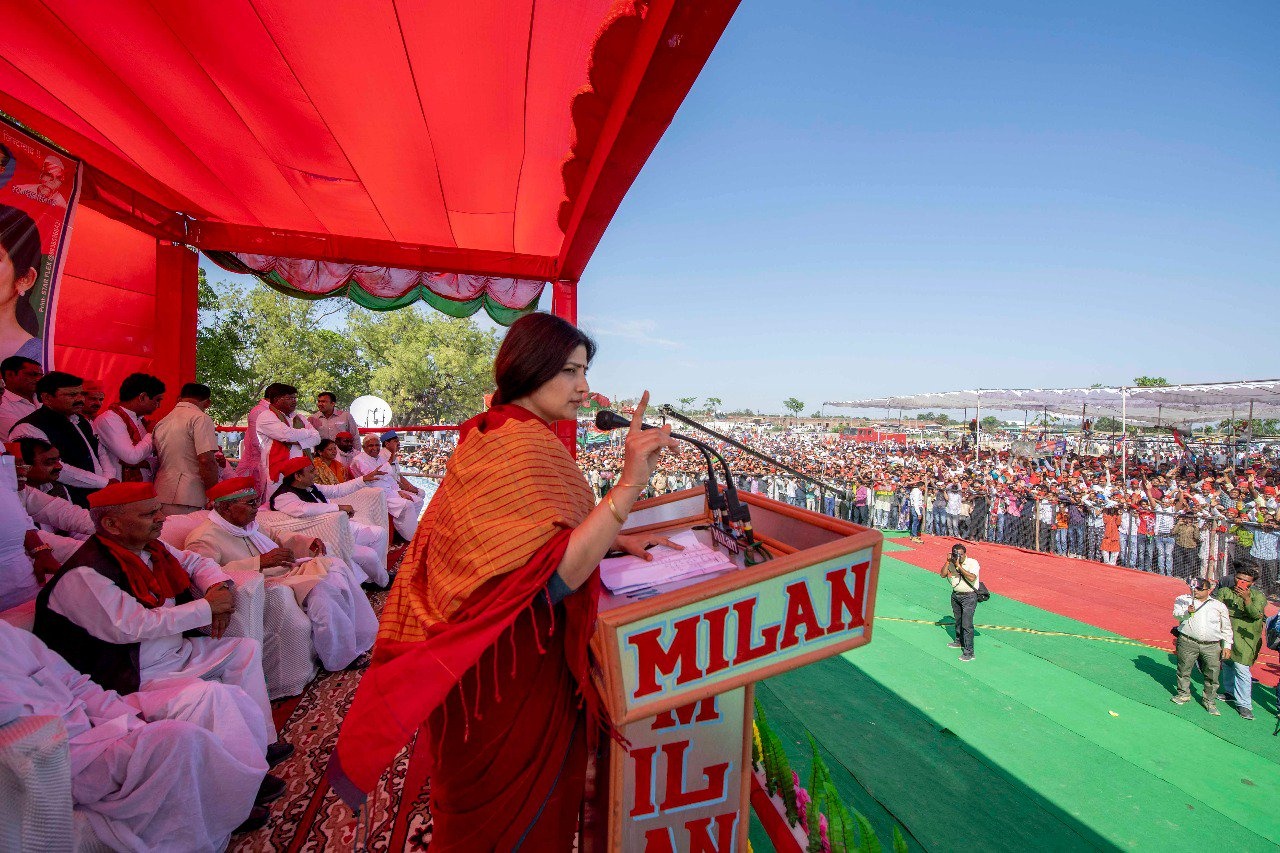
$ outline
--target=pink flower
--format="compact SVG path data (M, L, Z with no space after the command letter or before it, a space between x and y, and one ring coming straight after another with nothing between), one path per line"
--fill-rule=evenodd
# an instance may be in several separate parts
M796 794L797 810L801 824L807 823L807 805L812 799L807 791L801 784L797 773L793 769L792 773L793 781L793 786Z
M829 837L827 816L824 814L819 814L819 828L822 853L832 853L832 850Z

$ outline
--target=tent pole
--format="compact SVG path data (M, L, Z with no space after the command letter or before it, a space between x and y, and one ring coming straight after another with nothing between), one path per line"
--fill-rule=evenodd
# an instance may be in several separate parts
M1253 402L1252 399L1249 403L1249 441L1253 441ZM1249 462L1249 449L1248 442L1245 442L1244 451L1244 461Z
M578 284L577 280L557 280L552 283L552 312L554 316L561 318L576 326L577 322ZM576 460L578 456L577 431L577 420L564 420L553 423L555 432Z
M1235 461L1236 455L1235 449L1238 445L1237 439L1236 416L1236 410L1233 404L1229 426L1229 434L1231 437L1232 450L1230 456L1230 467L1234 475L1236 469Z
M975 400L975 463L980 462L980 447L981 435L980 412L980 400Z
M1127 483L1127 388L1121 387L1122 401L1122 441L1121 445L1122 461L1122 489L1124 483Z

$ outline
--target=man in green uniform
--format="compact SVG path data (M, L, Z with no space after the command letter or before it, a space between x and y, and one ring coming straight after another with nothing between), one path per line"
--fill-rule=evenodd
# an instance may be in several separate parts
M1234 564L1234 583L1228 586L1229 580L1219 587L1214 596L1228 608L1233 634L1230 658L1223 661L1221 681L1225 695L1221 697L1232 703L1244 719L1253 721L1252 704L1252 678L1251 667L1259 655L1264 629L1266 596L1255 587L1259 572L1249 560L1241 560Z

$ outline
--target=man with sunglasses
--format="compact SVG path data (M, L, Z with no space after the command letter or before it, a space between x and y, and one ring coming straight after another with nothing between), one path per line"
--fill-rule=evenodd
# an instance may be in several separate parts
M1251 561L1240 561L1234 564L1234 578L1225 579L1214 596L1225 605L1230 616L1233 636L1230 659L1223 659L1221 683L1224 695L1220 697L1231 703L1245 720L1253 720L1252 705L1252 678L1251 667L1258 657L1264 632L1266 597L1256 586L1259 571Z

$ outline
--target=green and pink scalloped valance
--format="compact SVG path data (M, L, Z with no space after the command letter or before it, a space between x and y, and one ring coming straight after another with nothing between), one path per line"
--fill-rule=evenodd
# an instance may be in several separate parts
M231 272L253 275L276 290L298 298L313 299L345 297L365 308L381 311L399 309L420 300L453 317L469 317L482 307L495 322L505 326L535 309L546 282L541 280L468 274L431 272L397 268L238 253L207 252L209 258Z

